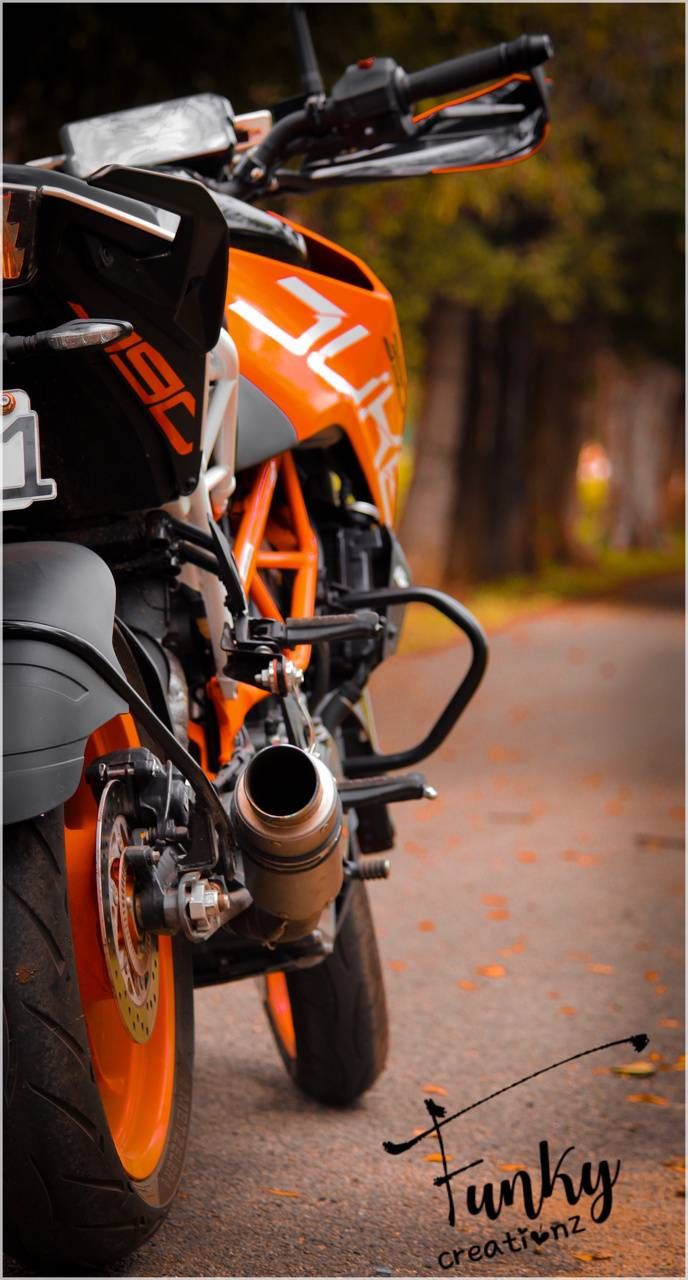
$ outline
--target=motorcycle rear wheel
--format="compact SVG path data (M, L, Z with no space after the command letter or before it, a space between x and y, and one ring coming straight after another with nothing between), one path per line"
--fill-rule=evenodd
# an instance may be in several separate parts
M100 969L95 867L95 804L84 781L68 805L5 829L4 864L5 1121L4 1125L5 1243L10 1252L39 1264L84 1266L108 1263L140 1246L163 1222L180 1181L190 1118L193 1053L193 987L190 947L183 939L159 939L159 1004L153 1031L146 1043L135 1043L121 1019L105 971ZM121 746L123 716L97 732L89 744L87 758Z
M349 1105L370 1088L385 1067L388 1047L388 1026L384 984L373 920L365 884L352 880L345 891L334 949L328 958L313 968L265 976L265 1011L288 1075L303 1092L320 1102L335 1106Z

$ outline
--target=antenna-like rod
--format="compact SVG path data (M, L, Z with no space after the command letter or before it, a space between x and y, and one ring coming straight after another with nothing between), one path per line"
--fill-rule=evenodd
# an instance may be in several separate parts
M300 73L302 88L307 96L324 94L325 91L316 56L304 5L300 3L291 3L289 8Z

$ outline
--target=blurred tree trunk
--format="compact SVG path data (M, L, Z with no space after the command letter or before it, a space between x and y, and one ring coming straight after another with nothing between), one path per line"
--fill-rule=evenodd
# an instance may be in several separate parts
M467 396L456 477L449 580L475 580L533 571L546 560L576 558L580 552L572 534L577 456L583 436L584 406L589 374L588 345L574 328L545 325L528 308L514 307L495 320L473 312L470 321Z
M608 531L611 544L619 549L657 546L673 516L674 492L680 485L682 445L682 379L678 370L664 362L645 360L630 366L609 350L598 353L596 361L597 384L596 399L597 430L609 456L611 467Z
M595 334L581 323L559 326L543 322L533 331L537 349L532 390L532 428L529 433L529 545L531 561L536 568L548 561L574 562L587 561L591 554L582 547L575 535L575 521L577 513L577 465L581 447L590 432Z
M452 525L455 477L462 433L467 369L467 346L468 312L459 303L439 299L432 308L426 327L426 369L423 400L415 438L414 474L401 528L401 539L408 553L414 581L437 587L444 581L448 567L449 541L448 535Z

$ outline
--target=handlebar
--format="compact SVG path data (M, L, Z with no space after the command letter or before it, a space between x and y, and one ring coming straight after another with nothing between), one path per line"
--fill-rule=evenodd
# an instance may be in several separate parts
M411 105L428 97L461 90L488 80L520 72L530 72L554 55L549 35L523 35L513 41L452 59L414 73L407 73L390 58L367 58L349 67L334 87L329 98L316 93L304 103L303 108L280 119L255 150L242 158L229 183L209 182L210 187L246 199L252 190L256 195L268 183L274 164L283 156L306 150L309 140L324 140L329 135L336 139L339 148L358 146L364 139L375 137L377 142L393 140L409 134L413 127L407 115Z
M523 36L509 42L505 42L487 49L454 58L414 73L404 73L398 84L406 107L430 96L437 96L469 87L492 78L531 70L553 56L553 48L549 35Z

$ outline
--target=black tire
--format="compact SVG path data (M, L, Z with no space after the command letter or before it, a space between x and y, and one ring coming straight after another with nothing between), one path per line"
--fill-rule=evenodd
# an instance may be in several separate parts
M4 861L4 943L5 1115L4 1130L5 1246L10 1252L53 1275L59 1267L85 1269L106 1264L138 1247L154 1233L165 1217L180 1180L190 1119L193 1051L193 993L190 947L184 940L174 941L175 1031L175 1071L172 1108L166 1143L156 1169L143 1181L135 1181L124 1170L112 1139L97 1088L82 1009L72 941L65 864L63 812L62 807L38 818L5 828Z
M325 1104L341 1106L350 1104L371 1087L384 1068L388 1049L388 1023L383 977L371 911L365 884L352 880L344 891L334 952L318 966L288 973L286 979L296 1042L295 1057L288 1053L266 999L265 1008L285 1067L296 1085L310 1097Z

